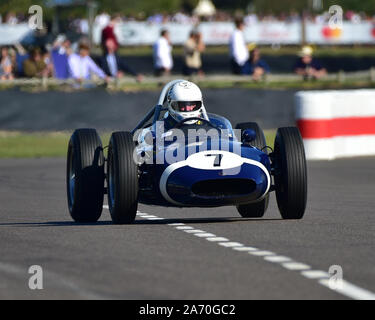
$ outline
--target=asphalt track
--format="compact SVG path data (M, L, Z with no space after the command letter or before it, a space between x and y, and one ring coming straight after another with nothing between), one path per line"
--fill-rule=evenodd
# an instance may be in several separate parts
M126 226L111 225L108 210L104 209L102 218L98 224L80 225L72 223L67 209L65 191L65 159L0 160L0 299L24 298L39 299L44 298L99 299L103 298L126 299L330 299L375 298L375 223L374 219L375 197L375 157L309 163L309 200L305 219L301 221L280 221L273 195L269 210L263 220L241 220L235 209L230 207L215 209L167 209L158 207L140 206L140 212L135 224ZM341 265L345 281L341 294L328 288L324 273L333 265ZM29 290L28 285L28 268L32 265L40 265L44 272L44 290Z

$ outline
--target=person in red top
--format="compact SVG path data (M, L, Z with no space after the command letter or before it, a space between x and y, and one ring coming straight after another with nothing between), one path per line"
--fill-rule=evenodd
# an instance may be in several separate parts
M115 34L114 30L116 25L120 19L120 16L118 15L114 15L116 16L112 16L110 21L108 25L102 30L101 40L101 44L104 52L106 52L106 42L108 39L112 39L115 43L116 47L116 51L118 49L119 45L116 34Z

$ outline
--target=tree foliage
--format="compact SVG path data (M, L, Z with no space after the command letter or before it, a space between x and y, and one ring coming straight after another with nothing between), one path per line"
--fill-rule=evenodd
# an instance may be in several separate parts
M312 4L313 0L253 0L252 2L254 6L257 13L269 13L273 14L288 13L292 11L302 12L303 10L307 10L312 11ZM369 14L375 14L375 0L322 0L323 6L323 11L327 11L331 5L340 5L344 11L351 10L359 12L363 11Z
M104 10L110 13L121 13L126 15L145 16L155 13L173 13L181 10L190 11L196 6L199 0L95 0L98 4L98 11ZM219 0L213 0L213 2L218 9L227 10L233 12L236 10L240 10L244 12L250 7L254 9L257 13L264 14L270 13L273 14L288 13L292 11L302 12L304 10L311 9L313 0ZM47 16L51 16L51 11L46 5L47 0L0 0L0 14L4 14L11 11L27 15L28 9L31 5L38 4L42 6ZM323 0L323 10L327 11L330 6L335 4L343 7L344 11L348 10L361 11L371 14L375 14L375 0ZM86 9L82 6L78 8L73 8L65 9L73 15L82 15L86 14Z

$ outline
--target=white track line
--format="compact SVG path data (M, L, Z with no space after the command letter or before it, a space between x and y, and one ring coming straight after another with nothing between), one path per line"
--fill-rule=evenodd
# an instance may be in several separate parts
M283 256L278 256L272 255L274 256L267 256L263 259L270 262L279 263L287 262L291 261L291 258Z
M333 291L353 299L360 300L375 300L375 293L357 286L343 279L341 286L330 286L329 277L330 279L330 274L321 270L313 270L311 266L294 260L290 257L279 255L273 252L260 249L242 244L238 242L233 242L228 239L200 229L196 229L183 223L169 223L166 225L174 227L177 230L190 234L216 244L222 247L245 253L254 256L263 258L266 262L274 263L290 271L297 272L302 276L308 279L316 281L321 285ZM167 219L150 214L137 212L137 215L141 218L149 220L165 220ZM108 209L108 206L104 205L103 208Z
M258 251L249 251L248 254L256 256L261 256L263 257L268 256L272 256L276 255L272 252L268 251L264 251L258 250L260 251L256 250Z
M192 235L194 235L201 238L215 238L216 236L214 234L205 232L206 233L197 233Z
M187 233L205 233L205 231L197 229L194 229L190 230L183 230Z
M217 237L213 236L211 237L207 237L206 241L207 240L213 242L222 242L220 243L224 242L229 241L227 238L221 237Z
M302 275L310 279L317 279L330 278L330 274L327 272L322 271L318 270L309 270L301 272L301 276Z
M342 280L342 285L337 288L335 288L335 291L342 294L354 299L359 300L375 300L375 294L365 289L359 287L353 284L352 284L345 280ZM322 285L332 290L329 285L329 280L327 279L322 279L318 282Z
M252 247L247 247L243 246L241 247L234 247L233 250L240 251L248 251L246 252L252 251L256 251L259 249Z
M296 271L300 271L307 270L311 269L311 267L305 264L297 262L287 262L282 264L283 267L289 270Z
M190 230L195 229L193 227L187 226L177 226L176 229L179 230Z

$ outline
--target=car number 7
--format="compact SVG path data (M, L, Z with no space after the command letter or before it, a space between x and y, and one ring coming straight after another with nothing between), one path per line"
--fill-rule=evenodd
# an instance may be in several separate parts
M213 164L213 167L219 167L221 166L221 162L223 157L223 154L208 154L205 156L210 157L215 157Z

